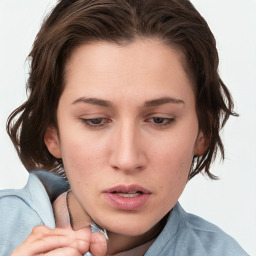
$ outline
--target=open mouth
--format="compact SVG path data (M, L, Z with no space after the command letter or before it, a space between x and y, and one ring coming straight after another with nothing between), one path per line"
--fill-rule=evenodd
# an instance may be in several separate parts
M137 210L143 207L150 200L151 196L151 192L143 187L139 185L119 185L114 187L113 187L106 190L104 192L105 197L111 206L120 210L130 211Z
M108 189L103 192L108 193L110 193L125 197L133 197L138 196L142 194L151 194L151 192L143 187L139 185L131 184L133 185L118 185L114 187Z
M126 198L131 198L139 196L144 193L140 191L121 192L119 192L116 191L112 193L115 194L118 196Z

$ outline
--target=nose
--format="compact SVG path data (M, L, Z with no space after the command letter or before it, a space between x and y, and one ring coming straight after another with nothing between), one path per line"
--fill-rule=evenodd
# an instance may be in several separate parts
M143 146L143 137L139 129L136 125L131 124L125 123L121 124L115 129L114 134L111 140L111 149L110 164L113 169L126 172L134 172L139 171L145 168L147 161L146 155L146 151Z

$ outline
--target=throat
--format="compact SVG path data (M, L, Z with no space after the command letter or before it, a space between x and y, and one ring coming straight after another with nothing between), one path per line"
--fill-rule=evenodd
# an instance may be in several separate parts
M67 196L67 206L70 218L70 224L73 230L78 230L84 227L88 227L91 225L92 221L92 220L84 210L76 199L72 192L73 191L70 191Z
M129 255L143 256L150 247L154 242L163 229L167 221L170 214L170 212L167 213L159 222L148 231L147 232L142 234L142 235L132 237L130 236L124 236L119 234L111 233L113 232L108 232L109 241L108 242L108 247L107 256L131 256Z
M135 248L124 251L118 252L113 254L107 253L106 256L129 256L133 255L140 256L144 256L146 252L150 247L153 243L155 239L152 240L139 246L135 247Z

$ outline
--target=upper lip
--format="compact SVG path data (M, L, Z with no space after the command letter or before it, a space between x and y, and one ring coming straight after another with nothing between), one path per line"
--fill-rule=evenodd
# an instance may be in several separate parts
M123 193L135 192L139 192L147 194L151 194L151 192L145 188L139 185L135 184L130 184L132 185L119 185L109 188L104 191L106 193L112 193L116 192Z

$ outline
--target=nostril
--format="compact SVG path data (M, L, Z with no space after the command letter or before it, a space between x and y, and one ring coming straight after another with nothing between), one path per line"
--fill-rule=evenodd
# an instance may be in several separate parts
M119 167L117 166L113 166L111 167L115 170L119 170Z
M131 165L127 166L129 165L115 165L111 167L116 171L132 172L139 171L143 170L145 168L141 165L139 166Z

